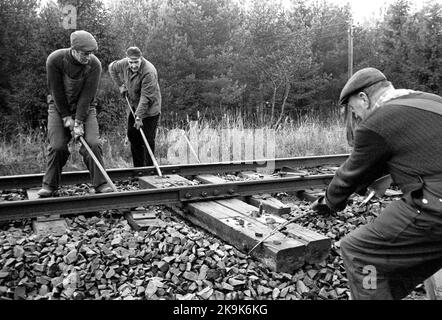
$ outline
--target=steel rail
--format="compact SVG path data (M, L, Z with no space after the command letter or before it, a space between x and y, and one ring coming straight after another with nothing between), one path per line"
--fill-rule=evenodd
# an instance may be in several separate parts
M285 177L272 179L231 182L219 184L213 184L165 188L167 189L147 189L136 191L117 192L104 194L94 194L83 196L45 198L34 200L8 201L0 202L0 221L6 221L48 215L58 214L62 215L71 214L78 214L103 210L118 209L149 205L171 204L204 199L211 200L239 196L249 196L261 193L270 193L303 190L311 187L315 188L327 186L332 178L332 174L325 175L315 175L303 177Z
M274 159L250 160L227 162L175 165L165 165L160 167L163 174L179 174L183 176L192 176L202 174L211 174L255 170L258 168L273 168L278 171L286 167L291 167L295 168L304 167L312 167L328 165L339 165L347 159L348 154L337 154L335 155L327 155L307 157L280 158ZM38 174L22 175L0 176L0 190L18 189L35 187L41 185L44 174L40 173ZM156 175L155 166L148 167L115 169L108 169L107 172L110 177L114 181L148 175ZM89 171L72 171L62 173L62 183L65 185L70 185L87 182L91 179Z

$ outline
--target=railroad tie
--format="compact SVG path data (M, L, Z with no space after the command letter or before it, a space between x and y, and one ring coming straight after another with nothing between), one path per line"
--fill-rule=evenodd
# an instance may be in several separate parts
M129 211L125 213L125 217L131 227L135 230L145 230L151 227L161 227L166 224L160 219L156 218L156 214L148 208L140 207ZM176 185L186 185L188 180L178 175L163 175L161 176L147 176L151 182L159 187L157 188L165 188L170 187ZM140 187L142 187L140 181Z
M245 201L253 205L258 207L261 205L266 211L280 215L290 213L291 210L290 207L284 204L277 199L273 197L269 194L262 194L260 195L254 195L250 197L246 197ZM273 179L274 177L270 175L266 174L262 174L252 171L245 171L241 172L241 176L246 179L251 180L258 180ZM199 175L195 178L204 183L225 183L226 180L217 176L209 174L205 174L203 175Z
M281 206L282 203L269 195L259 195L248 197L249 204L238 199L233 199L217 200L216 202L232 210L240 212L259 221L264 224L268 225L271 229L287 221L280 216L280 214L290 213L292 208L285 206ZM329 253L331 246L331 239L325 236L294 223L291 223L284 229L288 236L297 240L305 244L306 248L304 260L308 263L318 263L324 260ZM215 175L195 176L199 181L207 181L213 183L221 183L227 181ZM261 205L264 210L264 214L260 215L259 205L264 203L268 205ZM254 172L246 173L248 177L256 177ZM267 179L271 176L259 174L263 179ZM269 202L260 201L260 197L264 200L269 200ZM256 199L259 201L252 201ZM288 213L286 208L288 207Z
M295 223L289 223L283 232L289 237L297 240L305 245L306 247L304 254L304 261L311 264L318 263L324 260L329 253L331 246L331 239L307 228ZM268 226L273 230L276 227L286 222L287 220L275 214L269 213L265 211L259 216L259 208L255 207L237 199L227 199L225 200L217 200L217 203L233 210L239 210L249 216Z
M207 230L243 252L247 252L267 234L271 232L272 228L265 224L258 221L252 217L247 216L239 209L233 210L226 207L216 201L205 201L193 203L187 205L188 212L183 216L193 223ZM306 245L297 239L290 238L280 232L276 233L250 254L256 259L263 263L272 270L279 272L293 273L305 264L306 249Z
M125 217L131 227L136 231L141 230L145 230L151 227L160 227L166 224L160 219L156 218L156 213L150 210L143 207L138 207L133 210L125 211Z
M182 210L174 206L168 206L185 219L217 236L242 251L246 252L258 242L262 236L271 232L272 228L265 224L248 215L240 209L230 209L214 200L208 200L189 203L185 203ZM298 269L305 263L306 249L306 245L298 239L295 239L278 232L251 254L258 260L266 265L271 269L278 272L294 272ZM193 185L193 182L178 175L168 175L170 176L160 178L155 176L145 176L139 178L139 185L143 188L165 188L174 186ZM220 182L218 179L210 179L213 181ZM240 201L245 205L248 203Z
M39 235L62 235L66 233L68 229L67 223L66 223L65 219L61 218L57 213L56 215L49 215L45 216L37 217L33 219L32 224L34 232ZM26 189L28 200L35 200L39 198L37 193L39 189L37 188Z

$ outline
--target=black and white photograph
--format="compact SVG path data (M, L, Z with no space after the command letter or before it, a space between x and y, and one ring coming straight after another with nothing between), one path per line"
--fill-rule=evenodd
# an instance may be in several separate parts
M327 312L319 306L332 301L373 300L442 300L442 0L0 0L0 306L8 301L137 301L137 312L155 313L169 319L263 319L290 315L299 303L310 301L305 312Z

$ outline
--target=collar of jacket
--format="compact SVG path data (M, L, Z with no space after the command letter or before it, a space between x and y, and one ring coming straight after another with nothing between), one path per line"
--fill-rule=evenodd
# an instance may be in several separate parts
M387 90L379 97L373 108L374 109L378 108L379 106L388 101L402 96L408 95L415 92L415 91L407 89L397 89L391 88Z

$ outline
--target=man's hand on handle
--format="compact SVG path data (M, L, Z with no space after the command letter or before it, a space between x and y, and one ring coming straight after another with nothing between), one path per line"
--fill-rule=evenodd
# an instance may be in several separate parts
M136 115L135 120L134 126L138 131L143 125L142 119L137 116Z
M75 120L75 124L73 128L73 132L74 140L76 141L78 140L80 136L84 136L84 126L83 122L79 120Z
M74 121L72 117L73 116L65 116L67 117L63 117L63 124L65 128L70 128L68 129L73 130L74 126Z
M128 90L125 85L126 84L124 84L120 86L119 89L121 96L124 98L128 97Z

